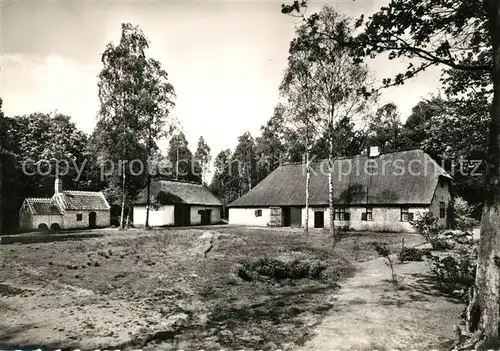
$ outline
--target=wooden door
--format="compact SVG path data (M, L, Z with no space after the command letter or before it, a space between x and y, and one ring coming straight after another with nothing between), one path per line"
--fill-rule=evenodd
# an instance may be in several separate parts
M271 207L270 210L270 226L273 227L280 227L282 224L282 211L280 207Z

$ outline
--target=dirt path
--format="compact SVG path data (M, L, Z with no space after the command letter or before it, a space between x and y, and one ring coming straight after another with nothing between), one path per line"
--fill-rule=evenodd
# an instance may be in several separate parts
M396 271L404 277L403 290L396 291L388 280L391 271L380 258L356 265L359 271L345 282L337 295L336 306L318 327L315 336L305 344L302 350L348 350L428 349L447 341L453 336L453 325L458 324L463 305L456 300L441 296L433 288L428 276L429 268L426 262L413 262L396 266Z

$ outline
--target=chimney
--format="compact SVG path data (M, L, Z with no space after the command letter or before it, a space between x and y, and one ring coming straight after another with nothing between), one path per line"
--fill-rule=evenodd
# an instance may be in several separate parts
M62 193L63 191L62 183L58 176L55 180L54 190L55 194Z
M377 146L371 146L369 149L369 151L368 156L371 157L375 157L380 155L379 147Z

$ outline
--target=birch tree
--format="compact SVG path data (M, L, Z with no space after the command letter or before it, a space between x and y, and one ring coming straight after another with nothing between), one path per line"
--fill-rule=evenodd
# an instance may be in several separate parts
M145 169L146 157L150 156L155 147L156 139L162 135L166 119L172 106L173 88L167 78L167 74L162 68L158 61L146 57L146 52L149 47L149 41L139 28L130 24L122 24L120 41L117 46L110 42L102 55L103 68L100 73L98 86L99 90L100 109L93 139L100 156L101 163L112 166L110 193L116 194L120 182L121 202L121 219L120 228L124 228L125 207L131 203L144 182L144 174L147 174L148 193L151 179L149 170ZM142 162L142 169L133 170L133 166L135 160ZM138 177L132 178L130 173L134 173ZM146 206L149 210L149 196ZM148 223L148 214L147 210L146 226Z
M195 161L199 166L201 173L201 179L203 184L207 185L207 177L209 169L211 158L210 152L210 148L201 135L198 141L198 145L195 154Z
M287 69L280 87L280 91L287 101L286 107L286 122L299 138L299 140L305 148L305 170L306 174L305 189L305 217L304 232L307 239L309 231L309 203L310 197L309 193L311 169L310 158L312 148L318 136L317 125L315 122L318 112L317 106L312 99L314 95L311 84L310 73L312 66L303 53L297 53L295 57L290 57Z
M332 7L324 6L320 13L314 16L318 28L312 30L307 21L297 29L296 36L291 43L287 69L282 85L285 88L295 85L294 89L300 90L296 94L308 104L307 113L300 117L309 120L314 130L326 138L328 150L329 207L330 227L333 245L337 242L334 221L334 181L333 177L334 165L337 158L342 155L342 149L337 142L342 136L337 134L337 125L342 120L349 120L361 115L368 105L367 97L364 92L365 86L370 85L367 65L353 63L348 51L335 40L325 40L323 36L317 33L328 32L342 33L346 38L350 36L351 26L349 19L339 14Z

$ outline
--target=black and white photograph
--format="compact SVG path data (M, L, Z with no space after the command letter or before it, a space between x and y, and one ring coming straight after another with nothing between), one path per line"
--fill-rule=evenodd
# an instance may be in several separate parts
M500 351L500 0L0 0L0 351L234 351Z

